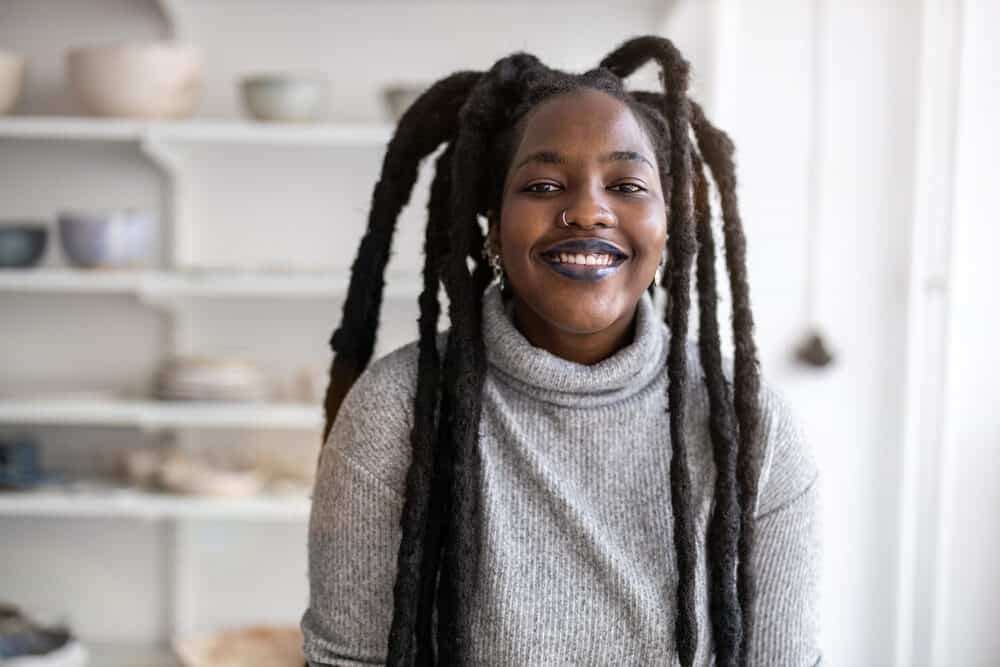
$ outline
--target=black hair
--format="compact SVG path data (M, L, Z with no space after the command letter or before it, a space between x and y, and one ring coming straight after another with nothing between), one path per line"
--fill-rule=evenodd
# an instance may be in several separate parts
M407 474L387 664L394 667L462 664L466 652L457 621L478 571L478 437L486 359L481 327L482 296L493 275L481 252L484 237L478 218L499 207L503 183L526 114L545 100L580 89L598 89L626 103L648 132L656 150L667 211L667 269L661 281L668 295L664 317L671 331L667 365L671 455L670 482L678 572L675 641L681 665L692 665L697 646L695 572L697 551L684 424L690 384L685 350L691 307L691 272L695 259L699 313L699 354L710 404L709 424L716 469L715 503L708 536L711 622L717 666L746 665L753 631L753 524L759 462L759 375L746 270L746 244L737 205L732 141L708 121L700 107L687 97L689 65L670 40L649 36L630 40L608 55L596 69L576 75L547 67L531 54L517 53L500 60L487 72L459 72L434 84L405 112L388 146L373 196L367 229L354 262L342 320L330 341L334 354L325 401L325 442L344 396L371 359L380 315L385 269L399 212L409 199L422 160L444 146L436 161L428 209L419 325L418 374L411 439L412 461ZM732 384L725 378L720 347L709 175L720 194L725 261L732 295L735 348ZM650 60L661 67L664 92L627 91L624 80ZM437 347L441 285L448 297L451 326L442 359Z

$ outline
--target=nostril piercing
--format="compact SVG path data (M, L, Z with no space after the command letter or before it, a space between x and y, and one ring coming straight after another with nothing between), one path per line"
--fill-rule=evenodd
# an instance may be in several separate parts
M567 219L566 215L566 211L565 209L561 212L560 219L561 226L569 228L570 224Z

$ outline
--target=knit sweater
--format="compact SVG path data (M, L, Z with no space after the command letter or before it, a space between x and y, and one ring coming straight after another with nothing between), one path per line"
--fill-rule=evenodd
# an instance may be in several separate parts
M638 304L633 342L593 366L570 362L531 345L514 326L495 287L484 296L483 327L489 366L484 384L479 444L480 563L472 608L460 610L469 664L478 666L677 665L674 638L677 572L669 472L672 447L666 408L668 332L646 294ZM410 446L418 351L412 343L371 364L346 396L320 459L309 527L310 604L302 619L305 655L312 667L385 664ZM816 468L811 454L784 402L765 385L761 393L763 457L755 515L756 628L749 664L762 667L818 665L818 542ZM711 665L713 658L707 582L706 536L713 505L715 470L708 424L708 397L695 344L687 344L690 391L685 426L697 547L695 572L698 636L695 665Z

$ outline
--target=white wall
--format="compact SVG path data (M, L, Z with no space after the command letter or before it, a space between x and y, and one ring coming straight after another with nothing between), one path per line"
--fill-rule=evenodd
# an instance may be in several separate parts
M919 35L919 7L912 3L754 1L720 0L716 3L718 36L715 118L736 141L743 218L747 227L752 292L764 375L788 396L805 425L821 470L824 531L822 630L825 659L830 665L884 665L892 662L897 539L900 433L907 260ZM828 338L837 357L833 368L812 371L791 362L791 350L808 327L815 323ZM813 273L813 299L809 302L809 270Z
M718 0L714 4L717 22L715 116L736 140L742 185L742 210L748 229L754 300L765 374L789 396L806 425L821 468L824 498L823 639L826 662L832 665L996 665L1000 534L992 511L1000 505L1000 474L992 462L1000 437L996 408L1000 359L992 340L1000 324L993 196L1000 178L997 166L1000 108L998 4L986 1L811 2ZM812 374L787 363L787 352L797 333L808 323L817 323L836 349L836 367ZM809 267L814 267L814 303L803 302Z
M1000 468L995 461L1000 447L1000 353L997 346L997 333L1000 329L1000 271L997 260L1000 238L996 198L1000 177L1000 129L1000 76L995 65L1000 61L1000 5L989 0L971 0L964 3L955 153L953 232L951 253L950 302L947 351L948 371L944 395L945 417L943 452L942 560L939 565L935 665L995 666L1000 649L996 620L1000 615L1000 534L996 513L1000 505Z

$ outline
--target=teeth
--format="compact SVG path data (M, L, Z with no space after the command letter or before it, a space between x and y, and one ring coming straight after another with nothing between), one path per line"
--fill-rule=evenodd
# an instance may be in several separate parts
M590 266L610 266L613 262L613 257L605 254L588 254L590 255L578 254L561 253L552 257L553 261L557 263L562 263L583 265Z

